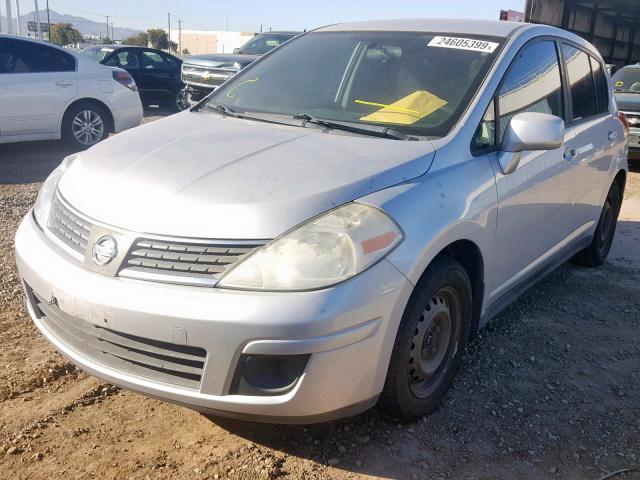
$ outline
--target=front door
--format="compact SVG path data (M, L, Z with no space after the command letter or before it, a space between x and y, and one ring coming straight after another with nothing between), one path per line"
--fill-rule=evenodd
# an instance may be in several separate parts
M522 152L519 164L515 171L507 175L502 174L497 159L497 152L492 153L497 185L498 214L493 275L487 287L488 301L492 303L535 273L541 266L567 243L572 231L570 224L574 184L572 163L565 159L565 146L555 150ZM554 115L564 118L564 102L557 43L552 40L533 40L520 50L505 76L497 93L497 141L498 149L505 130L513 116L522 112L540 112ZM565 143L571 140L572 132L567 132Z

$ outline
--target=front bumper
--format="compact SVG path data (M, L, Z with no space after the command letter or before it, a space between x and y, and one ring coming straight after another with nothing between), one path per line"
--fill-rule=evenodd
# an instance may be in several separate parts
M398 325L412 289L410 282L385 260L352 280L331 288L317 291L284 293L252 292L162 284L107 276L91 272L63 252L46 237L29 214L25 217L16 234L16 259L23 281L41 298L52 299L63 312L78 319L122 333L157 341L199 347L207 352L199 388L188 388L156 380L97 361L56 334L37 316L32 305L28 308L36 326L61 353L83 369L109 382L149 396L176 403L204 412L247 419L288 423L308 423L327 420L355 413L372 405L382 389ZM305 369L296 386L284 395L266 396L233 395L229 393L241 353L276 355L311 354Z

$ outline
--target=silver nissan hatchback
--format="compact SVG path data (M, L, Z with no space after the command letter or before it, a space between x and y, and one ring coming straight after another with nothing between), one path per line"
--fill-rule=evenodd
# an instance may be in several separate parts
M627 172L627 133L617 110L601 56L593 46L577 36L552 27L493 21L399 20L334 25L303 34L256 61L191 110L125 132L65 160L44 183L34 207L21 224L16 237L17 260L33 321L48 340L66 357L85 370L115 385L211 414L271 422L307 423L354 414L375 405L394 418L413 421L437 408L458 372L466 344L489 320L530 286L569 258L588 267L601 265L610 251Z

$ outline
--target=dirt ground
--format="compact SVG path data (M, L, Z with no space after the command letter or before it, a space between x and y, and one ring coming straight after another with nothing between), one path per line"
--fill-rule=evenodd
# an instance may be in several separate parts
M348 479L378 477L408 479L640 479L640 172L640 164L629 176L623 209L610 259L602 268L593 270L566 264L523 297L491 323L470 346L460 375L441 409L413 425L397 425L373 411L349 419L312 426L276 426L209 418L183 408L153 400L107 385L77 369L56 353L34 328L25 309L14 262L13 239L18 223L33 203L40 183L68 152L58 142L0 145L0 479L190 479L255 478Z

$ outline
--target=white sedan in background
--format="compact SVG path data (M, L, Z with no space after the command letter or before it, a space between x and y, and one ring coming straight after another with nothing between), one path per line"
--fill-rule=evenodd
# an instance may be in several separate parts
M142 120L142 106L135 82L127 71L98 64L67 50L40 41L9 35L0 35L0 143L38 140L63 139L75 148L86 148L99 142L111 132L117 132L139 125Z

